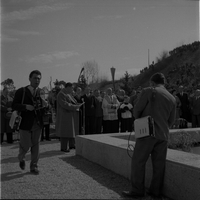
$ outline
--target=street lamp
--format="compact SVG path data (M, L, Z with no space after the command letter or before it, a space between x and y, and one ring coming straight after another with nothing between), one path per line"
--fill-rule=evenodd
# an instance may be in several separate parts
M113 83L113 88L115 93L115 84L114 80L115 74L115 68L113 66L111 69L110 67L112 79Z

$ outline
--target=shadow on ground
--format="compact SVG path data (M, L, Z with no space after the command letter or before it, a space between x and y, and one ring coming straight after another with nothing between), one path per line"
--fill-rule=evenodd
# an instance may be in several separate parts
M51 150L53 151L48 151L41 153L40 154L40 159L43 158L53 157L56 156L64 154L58 150ZM1 160L1 164L12 163L17 163L19 162L17 156L18 156L17 153L15 157L11 157L7 158ZM30 150L29 151L26 155L26 161L29 161L31 159Z
M15 172L10 172L2 174L1 175L1 182L10 181L11 180L20 178L27 175L31 175L35 176L36 175L29 172L24 173L21 171L17 171Z
M91 177L100 184L107 188L116 192L117 193L121 196L122 191L130 189L130 184L129 180L97 164L91 162L79 156L75 155L75 156L60 158L61 159L65 162L66 162Z

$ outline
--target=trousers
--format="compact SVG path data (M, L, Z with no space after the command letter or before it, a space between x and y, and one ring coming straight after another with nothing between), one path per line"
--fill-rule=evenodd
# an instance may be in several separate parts
M61 150L69 150L70 148L74 148L75 146L75 138L62 137L61 136L60 141Z
M200 127L200 115L192 115L192 126L193 128Z
M138 139L136 141L134 152L132 157L131 168L131 177L132 191L135 193L140 194L144 194L145 192L145 169L146 163L150 155L151 155L152 164L153 170L153 174L149 190L152 194L156 195L160 195L162 193L162 189L163 185L165 169L167 150L167 141L161 140L159 140L153 137L149 136L149 137Z
M30 149L31 153L31 157L30 168L31 170L35 168L37 168L37 164L39 159L39 148L41 133L42 130L41 129L38 125L34 125L32 129L30 131L26 130L19 130L20 137L19 146L19 152L18 157L19 161L25 160L25 156L29 149Z

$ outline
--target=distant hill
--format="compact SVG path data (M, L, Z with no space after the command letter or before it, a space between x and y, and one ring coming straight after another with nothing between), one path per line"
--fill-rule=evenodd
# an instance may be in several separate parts
M136 89L141 86L142 87L147 87L149 84L149 80L152 75L157 72L163 73L167 79L168 84L167 85L167 89L175 88L181 85L187 86L189 90L199 87L200 89L200 41L195 42L187 45L183 45L174 49L170 51L168 56L164 55L158 58L158 62L143 69L140 74L133 77L133 81L130 82L132 89ZM112 82L110 81L101 85L104 86L99 88L104 91L108 87L112 87ZM123 84L121 80L115 80L115 88L119 88Z

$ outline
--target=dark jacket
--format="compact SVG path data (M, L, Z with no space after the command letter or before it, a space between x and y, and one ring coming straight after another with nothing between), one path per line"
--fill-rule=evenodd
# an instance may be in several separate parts
M95 97L92 95L88 96L85 94L80 98L83 98L85 103L85 116L95 116L95 108L96 106L95 101Z
M200 98L199 96L196 100L196 96L194 96L190 99L191 105L191 111L193 115L200 115Z
M179 92L177 95L181 102L181 108L180 106L181 112L182 113L180 117L185 119L189 122L191 121L191 117L190 106L189 98L187 93L183 93L183 94L182 96Z
M12 105L12 109L21 112L21 114L22 120L20 125L20 129L25 130L31 130L35 120L36 120L38 124L42 129L43 123L43 122L42 118L44 114L44 108L42 108L42 101L40 95L40 88L38 88L37 93L35 97L33 97L29 89L28 90L28 86L25 87L25 91L24 100L22 104L23 93L24 91L23 87L18 89L15 94L14 99ZM36 110L30 111L26 109L26 105L32 105L36 108L41 108Z
M11 133L12 131L11 127L9 126L10 116L9 118L6 114L8 113L8 110L7 109L11 107L12 103L12 99L10 102L4 95L1 95L0 97L1 103L0 101L1 105L1 108L0 106L1 112L1 133L8 132L6 133Z
M96 104L95 113L95 117L103 117L103 113L102 104L103 99L100 97L95 97L95 106Z

